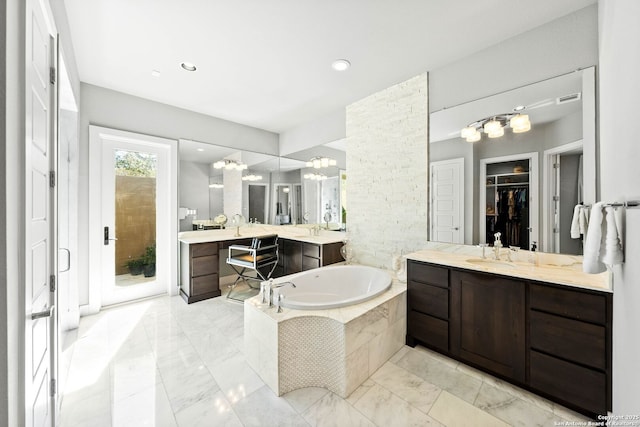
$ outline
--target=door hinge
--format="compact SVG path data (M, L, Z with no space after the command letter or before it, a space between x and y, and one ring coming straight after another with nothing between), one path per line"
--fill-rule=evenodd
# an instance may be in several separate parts
M55 84L56 82L56 71L55 67L50 67L50 82L51 84Z
M57 392L57 383L56 379L51 379L50 384L50 396L55 396Z
M554 163L553 166L554 169L558 169L560 166L560 164L558 163Z
M54 275L50 275L50 292L55 292L56 290L56 276Z
M49 175L50 179L50 187L53 188L55 187L56 183L56 176L55 171L50 171Z
M559 228L553 228L553 233L557 233L556 234L560 232Z
M553 201L559 201L559 196L555 195L553 197Z

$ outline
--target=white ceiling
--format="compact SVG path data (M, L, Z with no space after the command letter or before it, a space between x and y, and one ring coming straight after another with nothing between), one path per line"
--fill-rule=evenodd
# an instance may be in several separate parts
M255 0L233 1L210 0L65 0L81 81L240 123L280 133L343 107L368 95L423 72L435 69L501 41L596 2L592 0L352 0ZM340 73L332 70L329 64L338 57L351 60L352 68ZM182 70L179 65L183 60L195 63L199 70L191 73ZM152 70L160 70L160 77L152 77Z

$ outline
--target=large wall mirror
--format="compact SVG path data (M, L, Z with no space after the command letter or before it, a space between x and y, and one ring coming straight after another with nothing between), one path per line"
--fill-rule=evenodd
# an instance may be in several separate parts
M181 214L180 219L180 231L215 228L213 219L220 214L225 214L229 220L236 214L240 214L248 221L274 225L321 224L334 230L344 229L346 217L345 185L346 181L344 141L338 141L280 157L188 140L180 140L180 177L179 181Z
M493 243L496 233L500 231L502 244L528 249L533 246L546 252L582 254L582 238L571 238L571 224L576 204L592 204L596 200L595 69L591 67L431 113L429 147L430 177L430 241L466 244Z

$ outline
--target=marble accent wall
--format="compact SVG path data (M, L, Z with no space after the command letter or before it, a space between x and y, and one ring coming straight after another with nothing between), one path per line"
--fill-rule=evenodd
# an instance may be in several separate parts
M347 228L356 263L390 269L392 255L402 250L408 252L421 249L427 241L428 234L427 207L428 163L428 75L425 73L381 91L348 106L346 112L347 158L347 169L349 173L347 192Z

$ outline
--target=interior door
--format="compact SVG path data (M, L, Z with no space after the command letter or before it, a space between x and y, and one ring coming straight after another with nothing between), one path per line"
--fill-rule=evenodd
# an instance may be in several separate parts
M464 240L464 158L449 160L431 163L431 216L432 221L431 228L431 240L441 242L463 244Z
M55 168L56 162L55 135L56 106L55 83L55 66L56 50L55 31L43 3L36 1L27 1L26 46L26 96L25 195L25 303L26 307L25 328L25 426L49 426L55 424L56 392L56 349L57 325L55 309L55 283L57 267Z

